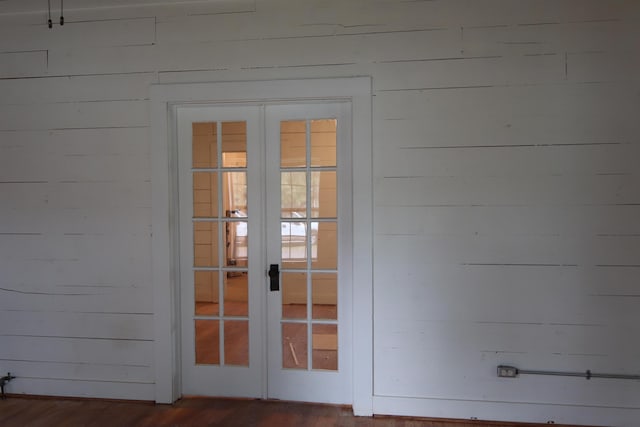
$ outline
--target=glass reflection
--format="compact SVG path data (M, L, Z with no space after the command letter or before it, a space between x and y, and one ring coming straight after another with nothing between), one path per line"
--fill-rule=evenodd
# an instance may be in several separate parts
M307 273L301 273L283 272L281 277L282 283L282 317L285 318L294 319L307 318Z
M219 333L219 320L202 320L198 319L194 321L195 323L195 364L220 364Z
M243 122L223 122L221 126L222 130L222 153L223 167L236 168L243 168L247 166L246 153L246 122L242 121Z
M337 273L312 273L312 315L313 319L326 319L337 320L337 303L338 299L337 294Z
M313 369L330 370L334 371L338 369L338 344L337 325L333 324L313 324L312 341L312 363Z
M306 172L281 172L281 218L306 218L306 196Z
M308 365L307 356L308 353L307 348L308 336L306 323L282 323L282 358L283 368L290 369L307 369Z
M217 168L217 122L207 122L205 123L192 123L192 168Z
M243 221L225 221L224 244L226 249L225 254L225 266L230 267L237 266L246 267L248 264L248 245L247 222Z
M223 273L224 279L224 316L248 316L248 272L232 271L228 271Z
M224 365L249 366L249 328L248 321L244 320L224 320Z
M281 221L281 256L283 268L295 269L306 268L307 260L307 228L305 222L297 222Z
M194 283L195 315L218 315L219 309L219 282L218 271L194 271Z
M218 174L215 172L193 172L193 216L197 218L202 217L218 217Z
M242 217L246 218L248 216L247 203L247 195L246 172L223 172L223 207L226 217Z
M337 269L337 222L333 221L329 222L312 222L312 268L317 269Z
M218 267L218 221L198 221L193 223L194 231L194 267Z
M334 119L325 119L321 120L311 120L311 167L331 167L336 166L336 125L337 121Z
M306 122L304 121L282 121L280 124L280 133L281 145L280 149L281 155L281 168L302 167L306 167Z
M324 171L322 172L311 172L311 213L314 218L337 218L337 194L336 171Z

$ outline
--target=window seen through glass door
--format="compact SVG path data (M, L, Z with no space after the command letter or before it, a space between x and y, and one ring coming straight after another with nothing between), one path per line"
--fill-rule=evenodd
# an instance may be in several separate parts
M338 229L337 214L337 202L336 119L331 119L283 121L280 124L281 236L282 290L282 367L288 369L338 370L337 309L338 305L337 242Z

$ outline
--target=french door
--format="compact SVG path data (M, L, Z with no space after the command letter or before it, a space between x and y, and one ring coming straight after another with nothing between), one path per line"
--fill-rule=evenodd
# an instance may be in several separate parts
M177 109L180 245L181 355L183 395L255 397L351 404L351 277L350 126L349 103L228 106L184 106Z

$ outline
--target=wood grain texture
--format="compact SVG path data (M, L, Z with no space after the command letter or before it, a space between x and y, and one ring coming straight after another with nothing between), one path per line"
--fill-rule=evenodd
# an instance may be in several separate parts
M264 427L303 426L328 427L332 426L349 427L536 427L547 424L534 424L444 419L427 419L403 417L354 417L350 409L340 406L253 400L235 400L192 398L183 399L173 405L158 405L120 401L68 400L39 399L12 396L8 399L0 402L0 423L7 427L30 425L31 426L111 426L115 425L130 426L176 426L180 425L197 426L260 426ZM567 425L554 424L559 427L572 427Z

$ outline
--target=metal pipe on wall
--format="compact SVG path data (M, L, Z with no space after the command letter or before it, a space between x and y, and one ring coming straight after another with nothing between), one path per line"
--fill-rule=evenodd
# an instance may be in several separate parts
M553 371L531 370L526 370L520 369L510 366L501 365L497 367L497 373L499 377L508 378L514 378L521 374L532 375L564 376L575 377L583 377L588 380L594 378L618 379L633 380L640 380L640 375L615 374L603 373L594 373L589 370L582 372Z

